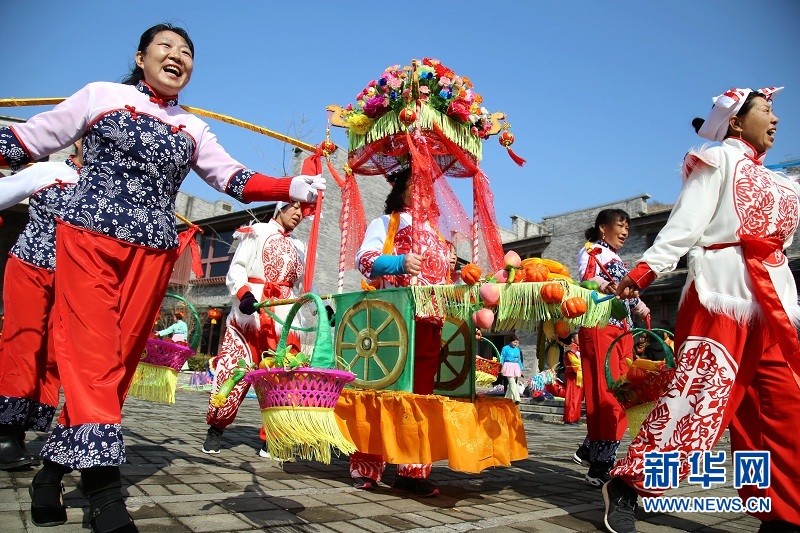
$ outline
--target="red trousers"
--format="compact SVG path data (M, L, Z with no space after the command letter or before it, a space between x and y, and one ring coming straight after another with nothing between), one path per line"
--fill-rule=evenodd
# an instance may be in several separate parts
M680 309L675 332L678 366L674 380L645 421L639 434L631 445L627 456L619 462L611 474L621 478L643 495L657 496L665 491L644 488L644 454L653 451L679 451L683 460L679 472L681 480L690 473L690 466L684 457L691 452L711 450L728 426L730 430L732 451L770 451L771 485L761 490L754 485L745 485L738 491L742 500L752 496L771 497L771 513L750 513L762 520L782 520L800 525L800 434L797 430L797 410L800 405L800 390L769 327L762 322L742 324L725 315L711 313L700 305L695 287L691 285Z
M45 430L49 425L59 401L60 380L54 350L52 331L55 272L26 263L13 256L9 256L5 269L3 296L5 313L3 333L0 343L0 396L12 399L30 400L33 411L46 411L44 418L34 416L32 420L14 420L14 424L21 423L26 429Z
M584 396L584 388L577 385L577 377L575 373L567 371L565 375L566 386L565 391L565 401L563 419L564 423L571 423L579 421L581 416L581 412Z
M56 352L65 396L65 406L59 419L59 424L69 427L87 423L116 424L121 423L121 408L163 298L177 254L177 250L159 250L128 243L59 222L56 232L56 254L58 275L56 280L55 311L57 319L55 327Z
M621 328L613 325L609 325L604 328L580 328L579 337L583 377L583 385L585 397L587 430L589 441L621 441L627 428L627 420L624 410L608 388L605 371L606 358L608 350L614 339L626 331ZM628 335L620 340L615 346L609 358L612 376L616 380L627 371L626 358L631 356L633 345L632 337Z
M441 350L441 341L442 327L425 321L415 321L414 370L414 381L413 390L415 394L427 395L434 393L435 379L439 366L439 357ZM380 482L386 463L381 455L357 452L350 456L350 472L352 478L367 477ZM430 475L431 464L403 464L398 466L398 475L407 477L427 479Z

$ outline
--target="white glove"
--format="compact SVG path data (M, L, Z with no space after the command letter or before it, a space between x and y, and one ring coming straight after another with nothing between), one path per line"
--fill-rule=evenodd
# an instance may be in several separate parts
M290 196L293 201L308 202L312 202L316 200L319 191L324 191L326 188L326 180L321 174L316 176L304 175L300 175L292 178L289 191Z

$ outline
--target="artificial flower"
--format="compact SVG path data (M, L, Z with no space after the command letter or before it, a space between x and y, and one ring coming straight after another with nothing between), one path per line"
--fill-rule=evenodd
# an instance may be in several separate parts
M469 119L469 104L462 99L457 98L450 102L447 111L447 115L458 120L462 122L467 122Z
M389 110L387 100L384 96L374 96L367 101L364 106L364 113L370 118L376 118L384 114Z
M355 133L362 135L366 133L373 122L373 120L364 114L359 114L355 113L348 116L347 119L348 128Z

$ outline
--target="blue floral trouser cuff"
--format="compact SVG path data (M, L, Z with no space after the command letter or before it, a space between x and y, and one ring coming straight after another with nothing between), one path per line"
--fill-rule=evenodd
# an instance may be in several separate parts
M89 423L69 427L57 424L41 451L40 456L61 465L77 470L102 466L119 466L125 462L125 450L122 432L122 426L118 424L108 424Z
M56 407L25 398L18 398L14 397L0 396L0 425L13 425L22 426L23 430L47 431L54 417Z

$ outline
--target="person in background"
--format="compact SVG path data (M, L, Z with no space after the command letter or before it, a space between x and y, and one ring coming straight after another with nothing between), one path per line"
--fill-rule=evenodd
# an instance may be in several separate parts
M83 139L84 164L79 182L62 209L56 228L55 349L66 404L41 453L45 463L32 482L32 509L50 509L54 515L62 514L61 479L73 469L81 470L81 486L90 504L89 525L97 533L138 531L125 506L119 467L126 459L121 422L122 406L176 261L178 245L174 208L179 186L191 170L217 190L243 202L286 200L313 201L326 182L321 176L271 177L250 170L227 154L205 122L178 106L178 94L189 83L194 67L194 45L184 29L161 23L143 32L134 58L135 67L122 83L92 82L53 108L20 123L0 128L0 166L17 169ZM8 406L0 405L0 419L9 414Z
M579 422L584 398L582 369L580 351L578 345L579 341L577 332L573 332L566 338L559 339L559 343L563 346L565 371L565 401L563 417L563 421L567 424L571 424Z
M178 344L187 345L188 327L184 320L185 314L182 310L176 310L173 314L175 321L171 326L163 330L159 330L157 334L159 338L171 335L171 342Z
M415 275L418 285L441 285L447 283L451 256L451 249L441 235L426 223L421 230L419 254L412 251L412 219L410 209L412 205L411 166L401 166L397 172L386 176L392 188L385 202L385 215L373 220L368 227L362 244L356 256L356 264L363 275L370 280L377 281L379 288L408 287ZM433 394L435 377L438 369L443 320L436 316L415 316L415 327L413 393L425 395ZM424 497L439 495L439 489L428 480L432 464L399 464L397 468L397 476L392 488ZM383 475L386 463L381 455L357 452L350 457L350 470L356 489L373 490Z
M770 510L746 511L762 521L758 532L800 532L800 434L797 430L797 409L800 404L800 346L797 333L800 317L796 285L784 250L790 246L800 222L800 184L762 165L767 151L773 146L778 121L771 102L781 88L770 87L758 91L733 88L713 99L714 104L707 118L692 121L699 136L722 144L689 151L682 167L683 187L665 225L632 271L617 284L616 293L621 299L636 295L664 273L674 270L680 258L688 253L688 276L680 302L675 330L677 368L673 379L648 416L626 454L611 472L613 479L602 488L607 530L620 533L635 532L637 496L659 497L669 487L647 482L644 458L667 451L676 453L680 459L674 473L678 481L692 473L688 457L713 449L727 427L734 459L739 454L764 454L769 472L769 484L743 482L737 493L743 502L755 497L770 499Z
M78 181L82 158L80 142L75 142L75 156L64 162L45 162L36 164L0 181L0 210L8 208L28 198L29 220L10 252L6 265L4 279L3 304L6 313L4 331L0 341L0 410L5 416L0 417L0 469L5 470L33 464L37 459L26 451L25 438L26 430L45 431L49 429L59 401L60 379L56 362L53 329L55 315L52 311L55 281L55 235L56 217ZM32 515L34 523L64 523L67 514L59 512L56 516L46 517L37 512Z
M217 405L215 395L237 367L239 359L243 359L250 365L260 365L262 354L276 349L283 327L264 309L256 309L255 304L263 300L295 298L301 296L305 261L305 244L291 233L303 219L303 208L299 202L288 203L278 202L273 217L268 223L258 223L240 228L234 234L237 244L226 279L228 289L233 299L231 311L228 317L222 347L215 367L216 372L207 410L207 435L201 451L210 454L219 453L224 429L233 422L250 387L246 380L239 381L221 405ZM292 306L283 305L266 308L281 320L285 319ZM292 331L289 341L295 353L300 351L299 337ZM261 437L264 442L259 452L260 456L269 458L263 426ZM296 321L298 325L303 326L302 315L298 314Z
M579 331L584 389L586 406L586 419L589 442L590 466L584 480L598 488L609 479L608 472L613 466L620 443L627 427L625 411L607 387L605 369L607 354L612 376L615 380L627 372L626 358L630 358L633 350L633 342L629 334L615 344L609 356L609 350L614 340L632 329L631 313L643 319L649 314L649 309L640 299L625 300L626 314L620 319L611 317L606 327L582 327ZM594 225L584 232L588 242L578 253L578 269L582 280L591 280L597 282L602 292L611 294L629 269L618 254L627 239L630 217L625 211L618 209L605 209L598 213ZM586 455L585 447L579 455Z
M522 375L522 367L523 363L522 354L519 347L519 340L514 334L509 343L501 349L500 362L503 365L501 371L502 375L507 379L505 397L513 400L515 404L519 404L520 400L520 393L517 385L517 381Z

